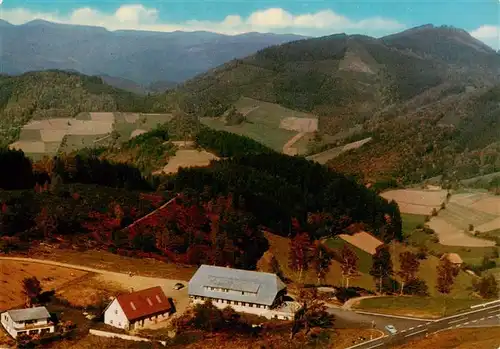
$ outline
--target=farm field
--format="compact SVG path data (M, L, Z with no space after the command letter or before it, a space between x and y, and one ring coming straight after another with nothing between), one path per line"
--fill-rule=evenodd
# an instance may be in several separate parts
M162 169L153 173L155 174L159 174L163 173L168 174L176 173L180 167L201 167L208 166L212 160L218 160L219 158L215 155L204 150L190 149L186 149L182 150L177 150L175 156L171 157L168 161L167 165Z
M11 144L9 148L21 149L29 156L39 159L45 155L52 156L60 152L71 152L85 147L104 146L109 145L112 141L124 142L141 133L151 130L160 124L171 120L173 116L169 114L145 114L102 112L83 112L72 118L58 118L38 120L32 120L21 129L19 140ZM116 136L111 134L116 130Z
M424 349L468 349L472 348L477 349L496 349L500 344L500 327L492 327L488 328L467 328L450 330L431 335L427 338L413 341L403 345L395 347L394 349L411 349L415 348Z
M399 189L397 190L391 190L381 193L381 196L390 201L393 200L397 203L402 213L418 215L430 215L433 209L440 210L441 204L445 202L447 194L447 190L428 190L406 189Z
M480 299L460 299L437 297L387 296L385 297L367 298L361 300L353 308L365 311L405 316L428 318L439 318L443 316L447 316L468 308L473 305L485 302Z
M343 153L350 150L357 149L367 143L371 141L371 137L357 141L353 142L337 147L312 155L305 157L309 160L317 162L321 164L325 164L329 161L333 159Z
M88 274L87 272L60 267L45 265L34 263L25 263L13 261L3 260L0 263L0 311L25 304L24 303L24 298L21 293L22 289L21 281L25 278L35 276L40 280L42 287L45 291L57 288L67 284L71 283Z
M403 233L405 237L411 235L412 232L419 226L424 226L426 217L425 215L418 215L405 213L401 213L402 223L402 227Z
M465 232L465 230L459 228L447 220L442 218L438 216L439 217L434 217L428 222L428 226L435 231L439 239L439 242L443 245L457 246L480 247L494 246L496 242L487 240L474 237Z
M318 127L318 120L316 116L311 114L294 111L275 104L256 100L247 97L243 97L234 104L237 110L245 116L247 121L239 125L226 126L225 121L221 118L201 118L201 122L211 128L231 132L251 138L279 152L282 152L284 145L300 132L309 133L316 131ZM307 150L307 142L297 142L295 145L298 154L304 154Z

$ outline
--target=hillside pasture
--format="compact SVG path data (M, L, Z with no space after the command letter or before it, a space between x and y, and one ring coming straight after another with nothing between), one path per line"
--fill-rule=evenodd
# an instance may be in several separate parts
M1 285L0 290L0 311L23 305L25 300L22 294L22 280L27 277L36 277L40 280L43 291L48 291L71 283L87 274L87 272L66 268L34 263L25 263L16 261L2 260L0 271L0 281Z
M181 167L185 168L192 167L204 167L209 165L212 160L218 160L219 158L215 155L204 150L188 149L181 150L177 150L175 156L171 157L168 161L167 165L162 169L155 172L154 174L169 174L176 173Z
M233 104L239 113L244 115L247 120L238 125L226 125L224 118L211 118L207 117L199 119L202 123L211 128L218 130L227 131L251 138L279 152L283 152L284 145L300 132L308 133L316 131L318 126L318 120L317 116L307 113L299 112L286 108L274 103L265 102L246 97L242 97ZM301 143L294 144L298 154L305 154L307 150L307 144Z
M329 149L319 153L308 156L307 159L313 161L317 162L321 164L325 164L329 161L333 159L341 154L350 150L357 149L364 145L373 139L369 137L367 138L340 146Z
M446 200L447 192L446 190L428 190L406 189L399 189L397 190L391 190L381 193L381 196L389 201L394 200L398 205L402 213L405 213L419 215L430 215L434 209L439 210L441 206Z
M450 223L446 220L440 217L434 217L428 222L428 226L435 231L439 239L440 244L445 245L454 246L483 247L493 246L496 244L492 241L477 238L472 236L468 234L462 229L458 228L454 225Z
M106 135L67 135L61 145L60 151L63 153L70 153L77 150L84 148L89 148L101 146L105 146L109 143L110 139L110 134Z

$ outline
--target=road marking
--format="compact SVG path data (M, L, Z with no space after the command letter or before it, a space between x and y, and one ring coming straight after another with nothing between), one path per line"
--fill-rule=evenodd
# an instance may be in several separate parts
M457 328L463 325L461 324L459 324L455 326Z
M427 329L422 330L417 332L415 332L404 336L407 337L419 334L420 333L427 331Z
M471 322L475 323L479 320L474 320Z
M414 329L416 327L412 327L408 329L409 331Z
M487 319L490 319L494 317L495 316L488 316Z
M481 321L485 320L485 317L484 317L479 320Z
M425 326L422 324L420 325L418 325L417 328L420 327Z
M378 347L384 344L385 343L381 343L381 344L376 345L366 348L369 349L370 349Z
M464 326L469 324L471 322L467 322L463 324Z
M406 330L399 331L402 333L406 332L408 330L404 329Z
M384 345L384 343L380 343L380 344L375 345L368 348L366 349L370 349L378 347L382 345Z
M492 314L495 313L500 312L500 309L496 309L498 310L489 311L488 314Z
M466 318L461 318L463 319L459 319L447 322L450 324L459 322L467 320Z

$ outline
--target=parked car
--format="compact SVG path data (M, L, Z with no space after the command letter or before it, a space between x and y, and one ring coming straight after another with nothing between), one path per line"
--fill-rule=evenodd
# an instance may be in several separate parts
M385 326L385 329L392 335L393 335L397 333L397 329L392 325L389 325Z
M185 287L184 286L182 283L176 283L173 288L175 290L179 290Z

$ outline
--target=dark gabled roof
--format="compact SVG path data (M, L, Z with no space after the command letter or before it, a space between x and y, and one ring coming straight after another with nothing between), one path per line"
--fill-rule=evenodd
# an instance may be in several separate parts
M170 301L165 295L160 286L157 286L139 291L120 295L116 298L129 321L133 321L142 318L144 318L158 314L169 312L172 308Z

